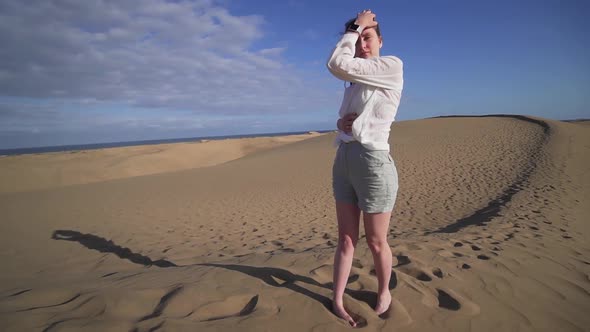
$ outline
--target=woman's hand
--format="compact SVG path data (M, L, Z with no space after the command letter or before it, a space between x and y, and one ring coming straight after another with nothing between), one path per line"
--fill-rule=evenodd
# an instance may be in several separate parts
M337 124L337 128L347 134L351 134L352 132L352 125L354 121L358 116L357 113L350 113L339 119L338 118Z
M356 25L362 26L366 28L369 28L377 26L376 15L369 10L365 10L357 14L357 18L355 22Z

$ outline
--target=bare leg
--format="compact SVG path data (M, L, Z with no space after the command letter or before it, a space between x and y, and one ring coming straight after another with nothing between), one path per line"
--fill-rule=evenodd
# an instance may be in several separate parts
M386 212L382 213L364 213L363 218L367 242L373 256L378 284L377 303L374 311L379 315L387 311L391 303L391 294L389 290L389 282L391 277L392 263L392 255L391 250L387 241L387 234L389 227L391 212Z
M356 323L346 311L343 302L343 297L347 282L351 269L354 254L354 250L358 240L360 219L360 210L357 206L353 204L336 201L336 208L338 223L338 235L339 239L334 259L333 284L333 310L336 315L346 320L354 327Z

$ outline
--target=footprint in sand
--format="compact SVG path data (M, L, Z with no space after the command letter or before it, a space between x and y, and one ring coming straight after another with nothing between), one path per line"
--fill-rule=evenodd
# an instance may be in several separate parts
M394 266L396 267L400 267L411 263L411 260L407 257L409 256L402 255L398 255L396 256L398 263Z
M444 249L437 251L437 254L443 257L448 258L452 258L463 257L463 254L462 254L458 252L452 252Z
M434 268L432 271L433 275L435 275L437 277L442 279L443 277L443 273L441 269L439 268Z
M408 325L412 323L412 319L410 315L403 304L399 301L393 297L390 309L380 316L380 318L385 319L393 319L395 322L395 326L399 328Z
M259 300L259 294L252 297L245 295L239 295L237 296L233 296L220 301L209 303L199 307L194 312L189 315L189 318L201 322L207 322L237 317L243 317L251 314L256 310Z
M353 259L352 266L356 268L361 269L364 267L360 260L358 259Z
M413 277L421 281L427 282L432 281L432 277L420 268L415 266L416 264L410 260L407 256L399 255L398 257L398 264L394 268L405 274ZM435 270L438 270L437 273L439 272L442 277L442 271L436 267Z
M397 269L401 272L405 274L413 277L421 281L428 282L432 281L432 279L428 274L421 270L415 267L407 266L409 267L404 267Z
M396 288L398 283L396 272L393 270L392 269L388 288L389 286L389 290L392 290ZM376 271L374 267L369 271L369 274L372 276L376 276Z
M452 290L448 289L444 290L436 287L438 303L439 307L447 310L456 311L461 311L461 313L469 315L476 315L480 314L480 309L479 305L464 297L458 293Z
M461 308L461 304L453 297L446 292L442 290L437 288L438 298L438 306L445 309L455 311L459 310Z

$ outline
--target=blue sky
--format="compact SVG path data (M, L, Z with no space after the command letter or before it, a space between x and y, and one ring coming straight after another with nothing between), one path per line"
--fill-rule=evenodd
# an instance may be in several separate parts
M338 39L345 21L363 9L372 9L377 15L384 39L381 55L396 55L404 61L405 86L397 117L397 121L453 114L475 115L501 113L525 114L554 119L590 118L590 22L587 18L590 2L577 0L501 1L448 0L416 1L177 1L158 0L81 2L4 0L0 5L0 149L22 147L221 135L334 129L344 84L331 76L325 67L325 61Z

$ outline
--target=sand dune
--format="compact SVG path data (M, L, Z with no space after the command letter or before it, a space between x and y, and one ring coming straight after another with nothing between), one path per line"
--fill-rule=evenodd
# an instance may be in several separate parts
M149 145L53 153L34 154L15 156L3 156L0 160L0 192L17 192L44 189L74 184L81 184L97 182L108 180L197 168L214 166L232 160L237 159L254 152L272 148L314 137L321 136L316 132L311 132L307 134L217 140L206 140L195 142Z
M100 182L62 186L27 187L29 191L0 193L1 228L0 255L3 265L0 293L0 330L169 331L237 331L340 331L349 327L330 312L332 261L337 239L335 215L331 193L332 133L273 148L263 149L210 167L190 168L180 160L176 171L169 165L165 173L128 177L120 173ZM400 189L389 233L395 264L390 289L395 300L384 318L376 317L371 308L375 302L376 285L370 252L363 240L359 241L345 299L347 307L369 331L587 331L590 324L590 246L588 242L590 132L584 123L570 123L520 116L438 118L395 123L392 129L392 151L400 176ZM163 157L149 160L152 164L186 158L174 146L158 155ZM94 158L97 168L135 152L123 149L117 157ZM68 161L57 162L53 167L68 169ZM14 185L28 181L12 174ZM146 160L140 152L134 159ZM202 162L195 154L192 163Z

